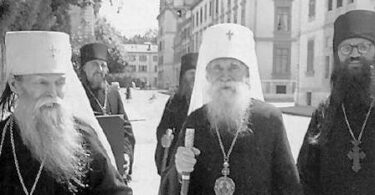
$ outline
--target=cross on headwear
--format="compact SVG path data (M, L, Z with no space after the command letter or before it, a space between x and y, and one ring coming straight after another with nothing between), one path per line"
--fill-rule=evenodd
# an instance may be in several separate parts
M56 56L57 51L58 51L54 46L53 44L50 48L51 54L54 59Z
M229 30L226 34L227 35L229 40L231 40L231 37L235 34Z

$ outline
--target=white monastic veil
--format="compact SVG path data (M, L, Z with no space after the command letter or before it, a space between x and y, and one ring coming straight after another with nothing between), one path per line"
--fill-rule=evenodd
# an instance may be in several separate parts
M72 52L70 44L69 35L60 32L38 31L20 31L16 32L8 32L5 37L6 53L6 81L10 75L40 74L47 73L66 73L65 95L64 99L72 111L74 116L94 129L99 139L107 153L113 166L116 167L115 159L110 145L103 131L95 117L84 89L74 70L71 60Z
M190 104L188 114L201 107L210 101L208 93L208 82L206 78L206 67L210 61L219 58L234 58L243 62L248 67L250 78L251 97L260 100L264 100L258 68L257 59L255 51L255 44L252 31L245 27L237 24L231 24L220 24L210 27L204 32L202 42L200 47L198 59L194 85Z
M66 84L66 89L67 87L65 98L67 102L69 102L71 108L74 114L74 116L89 125L94 129L97 134L99 139L107 153L110 159L111 163L114 167L117 167L113 153L110 145L102 129L94 115L93 111L90 104L85 91L81 83L73 69L73 65L71 64L68 72Z

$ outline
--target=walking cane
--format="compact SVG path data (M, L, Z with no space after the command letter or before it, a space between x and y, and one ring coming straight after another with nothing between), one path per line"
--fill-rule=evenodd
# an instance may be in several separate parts
M162 161L161 172L162 174L165 171L168 158L169 153L169 149L172 141L169 143L168 144L168 145L164 147L164 152ZM167 129L166 131L166 135L167 137L171 137L172 136L172 132L174 132L170 129Z
M159 189L158 195L163 195L161 194L162 190L162 178L163 178L162 176L165 170L166 170L166 166L168 158L169 149L172 142L172 140L168 145L164 147L164 152L162 162L161 171L160 173L161 177ZM172 132L173 133L172 129L167 129L165 134L169 137L172 136Z
M190 178L190 173L182 173L182 183L181 188L180 195L187 195L188 193ZM185 138L185 147L192 148L194 144L194 133L195 133L194 129L190 128L188 128L186 129Z

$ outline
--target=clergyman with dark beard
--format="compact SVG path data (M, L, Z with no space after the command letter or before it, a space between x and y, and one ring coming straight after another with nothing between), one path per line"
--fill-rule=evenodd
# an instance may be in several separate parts
M317 109L313 114L299 155L297 163L305 194L375 194L375 120L374 101L372 93L372 75L375 58L375 11L355 10L339 16L334 23L334 34L333 43L334 65L331 77L331 94Z
M191 95L193 88L195 75L196 61L197 63L198 53L188 53L181 57L181 67L179 81L179 87L176 94L172 95L167 102L161 119L156 131L157 143L155 154L155 162L157 169L158 174L162 176L162 173L168 165L168 162L170 158L170 154L169 151L172 151L175 145L181 128L187 116L188 111L190 102ZM170 134L166 133L171 130ZM167 146L169 149L165 149Z
M99 43L91 43L85 45L80 49L81 59L81 64L80 68L81 72L81 80L85 89L88 98L95 115L123 115L123 130L124 140L123 145L125 153L124 156L125 162L122 166L127 170L124 174L128 181L132 172L132 167L134 156L135 137L134 136L131 124L125 111L122 99L118 89L110 87L105 79L109 72L109 70L107 62L109 58L108 48L105 44ZM117 155L116 158L120 158Z
M21 31L17 32L8 32L5 36L6 55L7 85L0 99L1 113L8 112L9 116L0 122L0 195L36 194L41 195L95 194L108 195L119 195L132 194L131 189L127 187L120 175L111 163L109 156L110 152L103 147L100 137L103 133L96 121L82 86L75 73L71 61L71 51L69 35L59 32L37 31Z

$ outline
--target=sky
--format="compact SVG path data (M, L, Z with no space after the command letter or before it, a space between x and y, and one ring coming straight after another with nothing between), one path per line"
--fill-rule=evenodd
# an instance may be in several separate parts
M108 22L109 22L124 35L129 38L137 34L141 34L145 33L149 29L158 29L158 23L156 18L159 12L159 0L111 0L115 3L119 3L123 5L121 10L119 14L117 11L116 6L110 6L109 0L103 0L103 2L99 12L99 15L106 18Z

